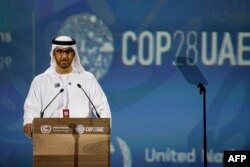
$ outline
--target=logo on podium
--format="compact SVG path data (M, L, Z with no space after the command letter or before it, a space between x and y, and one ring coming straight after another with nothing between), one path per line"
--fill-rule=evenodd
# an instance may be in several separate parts
M82 125L80 124L75 127L75 131L79 134L83 134L85 131L85 127Z
M50 125L42 125L40 128L41 132L46 134L51 132L52 128Z

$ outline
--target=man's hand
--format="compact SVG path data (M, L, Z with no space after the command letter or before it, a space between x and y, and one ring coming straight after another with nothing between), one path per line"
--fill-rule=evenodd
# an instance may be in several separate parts
M26 136L27 135L28 137L32 137L32 125L30 124L26 124L23 126L23 130Z

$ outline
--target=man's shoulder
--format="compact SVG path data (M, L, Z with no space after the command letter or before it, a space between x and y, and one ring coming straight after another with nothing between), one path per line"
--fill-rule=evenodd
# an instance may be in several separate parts
M44 80L45 79L49 77L49 74L45 73L41 73L37 75L36 75L33 80L36 81Z
M85 71L82 73L72 74L73 76L78 77L80 76L84 78L93 78L94 76L91 72Z
M91 73L92 72L86 71L82 74L86 76L86 77L90 77L91 78L95 76Z

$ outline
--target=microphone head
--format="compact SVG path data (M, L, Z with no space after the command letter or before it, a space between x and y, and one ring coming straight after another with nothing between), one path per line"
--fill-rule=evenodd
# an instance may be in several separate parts
M63 87L61 90L60 88L60 92L63 92L64 91Z
M81 88L81 86L78 82L77 86L80 88Z

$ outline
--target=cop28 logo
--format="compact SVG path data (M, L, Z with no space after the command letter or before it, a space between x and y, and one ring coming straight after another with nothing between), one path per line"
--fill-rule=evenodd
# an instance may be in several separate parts
M85 127L81 124L80 124L75 127L75 131L79 134L83 134L85 131Z
M81 63L86 70L94 74L97 79L98 80L107 74L113 58L114 47L113 44L113 36L107 25L99 18L92 14L83 13L81 14L73 15L66 19L61 28L59 34L62 34L72 36L77 42L77 46L79 54L81 61Z

